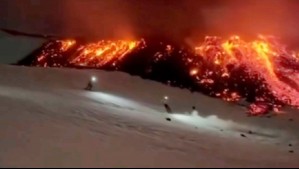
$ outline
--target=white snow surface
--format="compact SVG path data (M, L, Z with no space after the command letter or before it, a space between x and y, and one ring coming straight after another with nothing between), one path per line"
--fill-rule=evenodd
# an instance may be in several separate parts
M47 40L39 38L33 38L25 36L14 36L6 33L2 31L0 31L0 63L5 64L13 64L21 60L35 50L42 46L42 44L46 42Z
M47 68L35 68L0 65L0 167L299 167L298 147L299 129L297 111L289 109L286 114L270 118L250 117L245 116L245 108L197 93L192 94L186 90L169 87L156 82L146 80L120 72L109 72L97 70L86 70ZM165 96L169 96L168 102L176 114L170 115L165 113L161 100ZM97 76L95 91L87 91L83 90L91 76ZM191 112L194 104L198 111L198 116L183 115ZM167 122L166 117L172 118ZM250 130L254 134L247 134ZM247 137L240 137L242 133ZM295 153L289 153L291 149ZM294 121L290 122L291 117Z

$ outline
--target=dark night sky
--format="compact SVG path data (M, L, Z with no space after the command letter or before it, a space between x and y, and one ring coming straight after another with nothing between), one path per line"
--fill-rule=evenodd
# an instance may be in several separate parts
M250 39L259 33L268 34L273 34L293 42L299 42L299 1L293 0L206 0L0 0L0 27L15 29L37 33L48 33L70 35L79 35L95 37L124 38L135 38L141 36L155 34L163 34L167 36L182 40L190 39L195 40L202 40L203 35L217 35L228 36L234 34L239 34Z

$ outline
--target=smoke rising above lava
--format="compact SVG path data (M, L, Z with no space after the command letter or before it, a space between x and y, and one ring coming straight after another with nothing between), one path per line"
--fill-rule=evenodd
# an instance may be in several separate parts
M105 1L99 0L53 0L49 1L39 0L0 0L0 26L7 28L16 28L20 30L35 33L49 33L68 36L81 36L101 39L105 38L126 39L138 38L146 36L161 35L177 40L200 41L207 35L227 37L236 34L248 38L255 38L257 34L274 35L296 44L299 38L296 28L299 26L298 18L299 2L294 0L251 0L247 1L231 0L222 1L218 0L153 0L149 1L131 0L109 0Z

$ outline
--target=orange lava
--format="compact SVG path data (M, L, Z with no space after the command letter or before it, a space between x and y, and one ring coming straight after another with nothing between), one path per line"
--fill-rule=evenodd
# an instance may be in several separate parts
M213 71L221 73L223 77L227 77L231 75L227 68L230 64L236 67L246 67L249 78L252 76L257 75L266 81L267 86L273 95L280 101L285 104L297 107L299 107L299 73L298 75L299 66L293 69L281 66L280 64L285 56L289 61L293 56L293 52L288 52L279 44L274 40L260 35L257 40L249 42L245 42L238 36L233 36L226 40L216 37L207 37L203 44L195 48L197 54L203 58L206 62L213 63L217 68ZM298 59L292 59L292 63L299 65ZM288 81L282 80L284 76L289 79ZM290 80L293 85L290 85ZM255 108L256 111L259 108ZM236 98L235 96L231 98Z
M140 72L152 72L156 65L157 67L159 79L169 78L159 74L161 71L169 73L167 69L158 66L167 65L173 68L172 72L178 70L174 77L183 74L184 78L180 77L179 81L192 80L187 86L192 90L201 91L211 96L217 97L230 102L237 102L244 98L254 102L249 108L250 113L254 115L266 113L270 109L276 112L284 105L293 106L299 108L299 54L293 51L289 51L273 37L260 36L255 40L247 42L238 36L232 36L226 40L213 36L208 36L203 43L191 50L177 49L169 44L162 44L160 41L160 46L148 47L144 40L138 40L128 41L124 40L110 41L99 41L94 43L82 44L74 40L58 40L45 45L35 61L35 65L47 67L48 66L77 66L82 67L105 68L109 66L117 69L119 61L124 61L127 56L134 53L134 59L141 57L147 57L144 61L152 65L145 65L146 71L140 70ZM124 71L136 68L126 67ZM146 48L140 55L138 52ZM70 49L73 49L70 53Z
M141 44L141 41L126 41L120 40L118 41L101 41L96 43L92 43L82 46L78 49L78 54L70 59L70 63L80 65L82 66L99 67L112 62L122 60L124 56L131 52Z

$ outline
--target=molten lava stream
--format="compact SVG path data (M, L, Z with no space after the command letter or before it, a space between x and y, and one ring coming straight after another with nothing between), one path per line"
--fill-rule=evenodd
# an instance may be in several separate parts
M204 42L199 46L195 47L195 52L183 49L176 49L167 43L152 44L147 44L144 40L136 41L126 41L122 40L114 41L100 41L95 43L81 44L73 40L63 40L53 41L45 45L33 64L40 66L74 66L99 68L114 67L115 70L121 66L120 62L132 61L132 59L143 58L134 63L138 64L145 60L144 69L139 72L147 72L149 77L153 77L153 80L168 81L169 77L164 77L164 75L170 75L172 79L172 84L184 85L192 90L200 91L208 95L221 98L226 101L235 102L244 98L250 102L254 102L249 108L250 113L255 115L266 113L271 109L276 111L283 105L299 107L299 58L296 53L287 50L273 38L261 36L256 40L249 42L244 41L238 36L232 36L227 40L223 40L218 37L206 37ZM119 69L128 72L135 67L130 66ZM125 58L134 52L134 56L127 60ZM175 76L172 72L178 73Z
M111 64L113 62L122 60L127 54L131 52L136 48L137 48L140 43L139 41L123 41L119 40L121 41L102 41L95 43L88 44L80 47L78 50L78 52L74 57L69 59L69 62L72 64L91 67L101 67L107 64Z
M256 79L250 77L257 75L259 79L264 81L265 84L255 90L261 94L256 96L256 101L264 101L270 102L271 107L278 107L274 104L281 104L277 102L280 102L284 104L299 107L299 102L298 81L283 80L283 78L278 78L278 72L285 72L289 71L293 73L281 74L282 77L291 76L295 79L298 79L298 72L299 68L297 67L295 69L290 67L281 65L282 59L292 60L293 56L285 50L276 42L270 41L266 37L260 36L259 39L252 42L244 42L239 36L234 36L223 42L219 37L207 37L204 43L200 46L196 47L196 51L208 64L214 63L214 67L218 67L217 72L225 73L228 77L232 73L226 68L230 65L233 65L234 69L245 67L246 69L247 77L233 77L245 82L248 79ZM255 105L251 113L256 114L255 110L260 112L262 106L258 107ZM269 101L269 92L273 95L274 99ZM205 72L207 76L208 77L210 72ZM243 93L243 95L248 95L251 93ZM297 65L299 63L297 58ZM215 72L210 73L214 74Z

